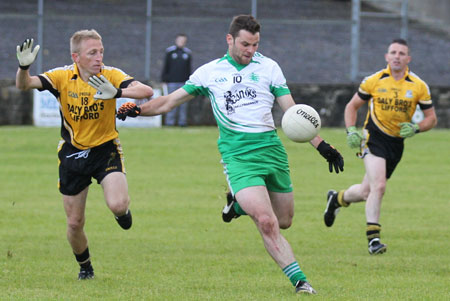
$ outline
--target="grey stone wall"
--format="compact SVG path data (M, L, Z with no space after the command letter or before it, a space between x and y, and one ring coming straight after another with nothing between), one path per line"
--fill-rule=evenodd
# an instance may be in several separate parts
M0 82L0 125L27 125L33 123L33 117L32 115L33 109L32 92L28 91L27 92L23 92L17 89L13 80L4 80Z
M105 48L104 64L120 68L139 80L160 81L165 48L173 44L175 35L181 31L189 36L188 46L193 52L193 69L226 54L227 46L225 38L231 19L234 15L251 12L251 0L153 0L151 39L149 50L150 58L150 78L145 75L146 1L119 0L47 0L44 5L43 38L39 56L42 60L42 71L72 63L69 47L69 39L76 30L95 28L102 35ZM258 51L278 62L286 78L291 82L306 84L351 84L351 0L258 0L257 16L261 24L261 39ZM17 69L16 46L26 38L37 38L37 0L26 0L14 1L0 0L0 63L0 79L14 79ZM411 21L409 25L409 43L412 56L411 69L430 85L448 86L450 82L449 62L450 36L444 35L440 31L430 30L419 22ZM365 18L361 23L360 46L360 72L370 74L387 66L384 58L389 42L400 35L400 20L394 19ZM37 73L37 65L33 64L30 69L32 76ZM362 74L355 82L362 81Z
M313 106L319 113L322 120L322 126L327 127L345 127L343 118L345 106L357 90L358 85L313 85L291 84L289 86L296 103L303 103ZM430 86L431 93L438 120L438 128L450 128L450 87L436 86ZM362 126L367 113L367 105L358 111L357 125Z
M321 117L323 127L344 127L344 122L343 117L345 105L351 98L357 89L357 85L337 85L301 84L289 84L289 87L296 102L310 105L318 111ZM33 114L32 91L20 92L14 85L14 81L0 81L0 125L29 125L33 124ZM212 113L209 99L205 97L198 97L189 102L188 113L188 124L192 126L207 125L216 125L215 120ZM450 128L450 87L431 86L430 88L438 118L438 127L443 128ZM282 110L277 104L273 111L276 125L279 126L281 122ZM367 110L365 108L358 111L358 126L362 126Z
M450 1L446 0L408 0L408 14L410 19L419 21L423 23L445 32L450 36ZM392 1L373 1L369 4L387 11L399 12L401 3Z

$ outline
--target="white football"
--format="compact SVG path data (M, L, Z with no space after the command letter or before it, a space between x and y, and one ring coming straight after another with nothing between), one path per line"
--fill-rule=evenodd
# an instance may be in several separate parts
M308 142L316 136L317 136L320 130L321 126L321 120L319 115L315 109L310 106L303 104L298 104L289 108L283 115L281 124L283 131L289 139L295 142Z

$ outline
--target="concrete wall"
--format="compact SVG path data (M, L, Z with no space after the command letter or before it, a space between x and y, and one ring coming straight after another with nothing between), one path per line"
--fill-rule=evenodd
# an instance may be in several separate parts
M297 103L304 103L312 106L318 111L322 119L322 126L327 127L344 127L343 113L346 104L351 98L357 89L357 85L328 85L306 84L288 84L294 98ZM33 114L32 91L22 92L15 88L13 81L0 81L0 125L29 125L33 124ZM215 120L212 113L209 99L204 97L199 97L189 102L189 110L188 125L216 125ZM436 86L430 88L438 118L438 127L443 128L450 128L450 87L440 87ZM281 109L276 105L274 109L275 124L280 125L282 113ZM365 119L366 110L359 110L358 125L360 126Z

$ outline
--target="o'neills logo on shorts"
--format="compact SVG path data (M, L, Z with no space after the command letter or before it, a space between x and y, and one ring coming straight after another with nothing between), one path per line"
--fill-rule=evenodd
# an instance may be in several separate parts
M298 109L296 113L301 116L307 120L309 120L314 126L316 129L319 125L319 120L317 118L306 112L301 109Z

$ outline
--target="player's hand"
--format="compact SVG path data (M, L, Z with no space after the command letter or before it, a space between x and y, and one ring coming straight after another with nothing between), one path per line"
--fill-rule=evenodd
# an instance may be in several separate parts
M347 128L347 143L350 148L356 148L360 147L363 137L359 131L358 132L355 126L351 126Z
M125 120L127 116L132 117L136 117L140 115L141 111L140 107L138 107L135 103L131 102L127 102L123 104L122 104L118 110L117 114L117 118L124 121Z
M336 173L339 173L339 171L344 171L344 160L340 153L331 145L323 141L318 145L317 149L322 156L328 161L329 165L329 171L333 173L333 166Z
M118 98L122 95L122 91L120 88L116 88L102 75L99 77L95 75L94 75L89 78L89 80L88 84L92 87L97 90L97 92L94 96L94 99L102 99L104 100Z
M399 124L401 128L400 129L400 136L404 138L408 138L413 136L417 133L419 132L419 128L418 124L411 123L407 122L404 122Z
M32 51L34 39L26 39L23 43L22 45L17 45L16 50L17 48L17 58L19 62L19 67L24 70L28 69L31 64L35 61L37 55L40 48L38 44Z

